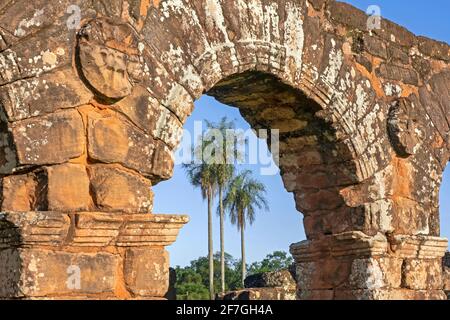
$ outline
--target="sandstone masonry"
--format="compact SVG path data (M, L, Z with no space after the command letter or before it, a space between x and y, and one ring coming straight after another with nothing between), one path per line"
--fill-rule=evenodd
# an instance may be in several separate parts
M163 298L169 283L168 258L163 248L173 242L186 217L153 215L152 186L171 177L174 164L173 151L180 142L183 124L193 109L193 102L205 93L238 108L252 127L280 129L280 170L286 190L294 193L297 209L303 213L307 240L290 246L296 261L298 280L297 297L303 299L444 299L441 260L447 248L447 239L440 238L438 197L443 171L450 157L450 47L444 43L417 36L387 20L381 20L381 29L367 31L367 15L353 7L333 0L153 0L74 0L21 2L5 0L0 4L0 194L2 215L0 224L0 297L7 298L89 297L94 298ZM67 290L65 270L77 264L82 273L81 291ZM66 11L71 4L80 7L80 25L70 28L73 17Z

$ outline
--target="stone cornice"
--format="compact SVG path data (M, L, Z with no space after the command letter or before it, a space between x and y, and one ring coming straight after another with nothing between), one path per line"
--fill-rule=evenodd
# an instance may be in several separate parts
M444 238L430 236L418 235L411 236L407 235L396 235L390 241L384 236L380 234L371 237L361 232L358 231L354 232L348 232L335 235L331 235L317 240L307 240L297 243L291 245L290 250L296 261L301 262L312 261L331 257L335 258L356 257L372 257L381 256L389 254L401 258L417 258L430 259L443 257L447 249L448 244L448 240Z
M5 212L0 214L0 247L19 246L55 246L59 247L72 246L97 247L117 246L122 247L160 247L172 244L175 240L181 227L190 219L186 216L146 214L136 214L112 215L107 213L89 212L71 213L49 212Z

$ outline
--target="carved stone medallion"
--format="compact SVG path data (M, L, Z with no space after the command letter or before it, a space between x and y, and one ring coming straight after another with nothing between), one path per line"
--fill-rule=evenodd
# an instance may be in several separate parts
M83 79L93 92L102 98L117 100L128 96L131 92L133 84L141 80L142 76L142 59L141 54L143 45L139 43L139 39L136 33L129 25L122 22L107 18L100 18L91 21L82 27L78 34L77 53L77 67Z
M422 143L422 136L424 132L422 127L418 121L416 112L414 109L414 105L409 99L401 98L393 103L389 111L388 120L388 131L391 143L397 154L402 157L408 157L415 154Z

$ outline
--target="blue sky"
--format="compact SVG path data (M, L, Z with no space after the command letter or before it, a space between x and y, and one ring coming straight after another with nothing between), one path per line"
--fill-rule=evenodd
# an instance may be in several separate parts
M253 226L247 229L246 234L247 258L248 262L260 260L267 254L277 250L287 251L291 243L305 239L302 223L302 215L295 208L293 195L285 191L280 175L266 176L259 175L259 166L240 166L240 169L252 169L257 177L266 185L268 191L267 196L270 206L270 213L261 212ZM176 166L173 178L154 187L155 197L154 213L167 213L188 214L192 220L182 229L176 243L169 247L171 265L187 265L192 260L207 254L207 205L201 198L200 191L192 187L187 180L184 170L180 166ZM431 6L429 1L417 0L400 0L396 1L388 0L369 1L361 0L343 1L350 3L365 11L368 6L375 4L380 7L382 16L406 27L416 34L426 36L450 43L450 20L447 16L450 12L450 0L433 0ZM238 128L248 129L249 125L240 115L237 109L220 104L210 97L204 96L196 102L196 109L185 125L185 129L193 133L194 121L203 120L218 121L224 116L234 120ZM441 234L446 237L450 237L450 168L445 173L440 195L441 215ZM240 258L240 239L235 227L227 221L225 235L226 251L236 257ZM218 217L214 216L214 250L219 251L219 224Z

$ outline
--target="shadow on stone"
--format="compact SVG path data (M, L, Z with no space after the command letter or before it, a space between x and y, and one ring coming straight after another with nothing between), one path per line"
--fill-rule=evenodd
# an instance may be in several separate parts
M22 261L18 247L22 244L22 239L19 230L15 224L9 221L4 213L0 213L0 299L12 299L21 297L23 294L20 289L21 285L21 281ZM12 242L14 246L9 245Z
M446 253L443 259L443 287L445 292L447 296L447 299L450 300L450 252L446 252Z
M293 264L289 269L277 270L279 271L261 273L248 276L244 281L245 289L228 292L217 295L217 300L296 300L296 284L295 265Z
M176 282L177 278L176 271L174 268L169 268L169 287L166 295L165 296L166 299L171 300L177 300L176 295Z

